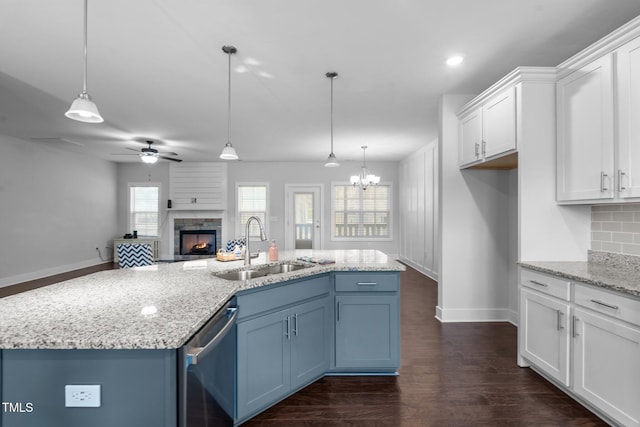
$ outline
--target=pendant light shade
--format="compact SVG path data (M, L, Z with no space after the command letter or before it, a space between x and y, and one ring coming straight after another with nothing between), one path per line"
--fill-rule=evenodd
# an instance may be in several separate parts
M239 157L236 152L231 142L230 135L231 109L231 55L236 53L237 49L233 46L223 46L222 49L228 56L228 111L227 142L222 151L219 158L225 160L237 160Z
M366 190L369 186L373 185L377 185L380 181L380 177L373 174L369 171L366 165L365 151L368 146L360 146L363 150L363 165L358 175L354 175L350 177L350 181L353 186L361 186L362 190Z
M325 76L331 80L331 140L331 150L327 160L324 165L326 167L338 167L339 163L333 151L333 83L334 79L339 75L335 72L327 72Z
M91 98L87 92L87 8L88 10L87 0L84 0L84 41L83 62L84 66L83 71L83 90L73 102L70 108L65 114L66 117L75 120L88 123L100 123L104 121L98 110L96 103L92 102Z

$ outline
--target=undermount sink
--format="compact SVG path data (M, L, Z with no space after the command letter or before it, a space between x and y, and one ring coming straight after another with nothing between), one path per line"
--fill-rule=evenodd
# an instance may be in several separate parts
M267 276L275 274L285 273L307 268L312 267L309 265L298 263L283 263L281 264L258 266L246 269L228 272L222 272L213 274L217 277L228 280L249 280L255 278Z

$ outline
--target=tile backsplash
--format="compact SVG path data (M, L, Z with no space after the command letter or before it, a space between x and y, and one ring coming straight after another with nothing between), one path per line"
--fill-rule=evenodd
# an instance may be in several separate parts
M591 249L593 250L635 255L640 255L640 204L616 204L614 205L606 205L592 206L591 213Z

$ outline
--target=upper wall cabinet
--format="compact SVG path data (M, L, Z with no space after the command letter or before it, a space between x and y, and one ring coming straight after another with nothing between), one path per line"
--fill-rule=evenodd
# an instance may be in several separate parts
M497 92L489 90L470 102L458 113L459 123L459 164L461 168L473 167L516 152L517 146L516 139L516 88L512 86Z
M560 78L557 83L557 202L577 204L638 202L640 197L640 123L637 119L640 115L640 27L640 20L636 19L628 24L559 66Z
M226 210L227 188L227 163L207 162L184 162L170 164L170 197L172 210Z
M613 117L613 93L612 56L608 55L583 67L557 82L557 115L558 119L557 162L557 201L576 200L603 199L612 198L614 128Z

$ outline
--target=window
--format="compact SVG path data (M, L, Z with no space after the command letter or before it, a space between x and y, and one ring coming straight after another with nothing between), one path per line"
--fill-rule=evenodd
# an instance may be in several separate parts
M332 217L332 240L390 240L391 192L391 185L381 184L369 187L365 190L346 184L333 184Z
M129 184L130 202L130 230L136 230L140 237L158 237L159 213L159 184L149 183L144 184Z
M244 237L246 223L251 216L255 216L260 219L266 231L268 214L268 184L237 184L237 228L239 236ZM257 222L253 221L250 226L249 233L250 237L260 238L260 230Z

